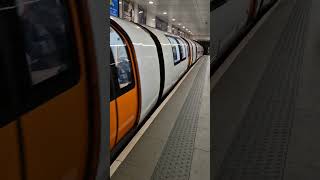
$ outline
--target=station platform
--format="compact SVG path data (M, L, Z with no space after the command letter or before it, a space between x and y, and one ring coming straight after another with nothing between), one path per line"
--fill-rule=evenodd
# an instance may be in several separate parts
M152 115L128 145L113 163L110 168L111 180L159 180L157 179L178 180L210 180L210 120L209 116L210 96L210 56L203 56L190 70L168 96L155 112L156 116Z
M215 79L210 91L211 99L210 114L213 125L212 153L214 170L211 175L216 180L285 180L320 179L320 145L319 141L320 135L320 29L320 0L280 0L268 17L234 59L225 59L233 62L224 70L219 71L211 77L211 83Z

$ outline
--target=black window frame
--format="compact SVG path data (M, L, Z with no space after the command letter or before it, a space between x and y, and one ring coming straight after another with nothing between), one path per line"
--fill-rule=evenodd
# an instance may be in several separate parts
M1 27L6 27L7 42L2 43L10 46L9 49L5 49L10 53L6 55L10 59L7 59L0 57L0 61L2 67L5 72L0 73L0 76L4 76L7 78L4 84L8 89L0 93L11 94L5 101L0 102L1 109L6 104L10 105L5 112L0 110L0 128L15 120L20 116L40 106L78 84L80 77L80 70L79 57L71 15L70 8L68 2L61 0L61 4L64 9L65 14L63 14L65 23L67 37L70 44L68 47L70 54L69 62L66 62L68 68L62 72L40 82L32 85L31 72L29 72L29 66L25 54L25 45L24 47L25 38L23 23L16 8L7 10L7 12L1 12L2 14L1 18L8 21L0 21ZM11 6L16 4L14 0L10 0ZM14 83L8 84L8 81L14 81ZM0 49L0 55L1 57L1 52L4 49ZM6 36L3 33L0 37ZM15 32L11 34L10 30Z

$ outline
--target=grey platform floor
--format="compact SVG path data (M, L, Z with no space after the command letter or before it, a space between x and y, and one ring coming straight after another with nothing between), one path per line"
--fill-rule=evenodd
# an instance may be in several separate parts
M213 137L211 141L214 170L212 174L216 180L278 180L282 179L291 180L299 180L306 179L311 180L320 179L320 145L318 141L320 137L320 26L320 0L281 0L275 10L253 37L235 60L216 85L210 92L211 96L210 116L213 123Z
M156 180L160 179L175 180L210 180L210 119L209 114L210 100L209 63L210 56L203 56L186 77L177 90L160 112L135 146L113 175L110 180L147 180L151 179Z

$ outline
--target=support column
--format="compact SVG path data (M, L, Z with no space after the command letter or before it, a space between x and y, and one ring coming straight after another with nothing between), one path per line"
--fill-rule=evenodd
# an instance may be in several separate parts
M134 2L134 6L133 11L134 9L134 14L133 17L134 15L133 20L135 23L138 23L138 14L139 12L138 3Z
M147 14L146 25L150 26L155 28L155 15L149 12L149 10L147 10Z

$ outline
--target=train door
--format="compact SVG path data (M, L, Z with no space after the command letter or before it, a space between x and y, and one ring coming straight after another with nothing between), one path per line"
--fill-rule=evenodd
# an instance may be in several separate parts
M178 46L180 51L181 59L181 61L183 61L187 59L187 54L185 45L183 41L184 40L179 39L181 38L176 38L177 42L178 42Z
M139 102L138 93L137 76L135 70L133 62L134 60L133 49L129 47L129 43L128 42L123 34L121 34L121 30L110 27L110 42L111 50L114 62L111 66L112 71L114 71L113 82L115 90L116 96L115 100L117 123L117 128L116 143L118 143L128 132L135 124L137 121L139 109L138 100Z
M115 146L117 138L118 124L117 126L118 121L117 114L116 95L115 87L114 82L115 77L116 73L114 66L114 61L113 54L110 59L110 71L111 69L110 74L111 74L110 79L110 149L111 149ZM110 52L112 52L111 50Z
M196 51L195 49L196 55L195 63L198 59L198 47L197 43L195 43L195 47Z
M193 48L191 43L190 42L190 41L185 39L186 43L187 49L189 60L189 62L188 66L189 68L192 64L193 51L192 47Z
M189 42L191 41L188 41L189 47L190 56L189 54L190 58L190 59L189 66L193 65L192 64L193 54L193 47L191 43Z
M191 39L190 43L191 41L192 51L192 62L193 64L196 60L196 48L195 44Z
M1 157L1 166L12 165L18 158L20 163L18 176L22 179L43 180L71 179L76 180L85 179L88 171L91 148L90 144L93 131L91 127L94 119L89 103L94 96L88 85L88 70L86 66L83 40L81 36L77 6L74 1L41 1L9 0L3 2L13 2L5 8L0 1L1 22L0 35L2 39L0 49L0 72L1 78L7 78L2 82L7 89L6 98L1 100L0 139L1 152L8 150L9 155L14 155L19 145L19 154L17 158L5 157L5 160ZM16 179L14 174L3 178L0 172L0 179ZM8 153L2 154L0 156L7 155ZM11 170L7 172L16 173ZM95 60L90 58L90 62Z
M180 42L182 45L185 56L188 61L188 64L187 69L189 67L190 59L189 51L190 53L188 43L185 39L181 37L181 41Z

